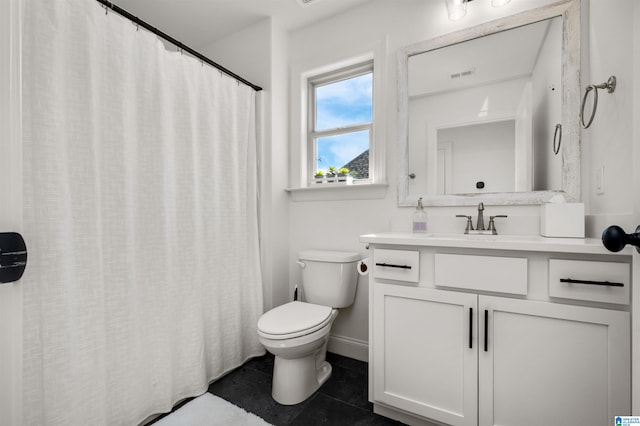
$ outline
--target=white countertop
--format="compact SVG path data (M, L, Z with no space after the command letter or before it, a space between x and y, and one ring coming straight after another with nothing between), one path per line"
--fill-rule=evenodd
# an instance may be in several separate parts
M597 238L550 238L537 235L475 235L434 233L418 234L403 232L387 232L361 235L359 240L364 243L392 245L400 245L424 247L446 247L505 250L544 252L555 252L585 254L620 255L631 256L634 248L627 246L621 251L616 253L608 251L603 245L601 240Z

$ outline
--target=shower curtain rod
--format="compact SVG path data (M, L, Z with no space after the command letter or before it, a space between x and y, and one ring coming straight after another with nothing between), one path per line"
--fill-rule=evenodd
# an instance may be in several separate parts
M256 91L261 91L262 88L250 82L215 62L198 52L180 42L167 34L163 32L118 6L107 0L96 0L107 8L134 22L137 25L149 31L173 44L179 49L187 52L202 61L214 67L240 82L252 88Z

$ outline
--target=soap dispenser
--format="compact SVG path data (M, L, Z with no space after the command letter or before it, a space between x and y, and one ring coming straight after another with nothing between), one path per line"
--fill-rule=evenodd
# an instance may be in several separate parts
M418 202L416 210L413 214L413 233L426 233L427 229L427 215L424 209L422 202L422 197L418 198Z

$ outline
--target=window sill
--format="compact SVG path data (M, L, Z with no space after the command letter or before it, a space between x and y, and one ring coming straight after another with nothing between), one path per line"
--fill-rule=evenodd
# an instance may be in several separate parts
M292 201L319 201L381 199L385 198L388 184L385 183L381 184L362 184L344 185L322 184L305 187L284 189L290 194Z

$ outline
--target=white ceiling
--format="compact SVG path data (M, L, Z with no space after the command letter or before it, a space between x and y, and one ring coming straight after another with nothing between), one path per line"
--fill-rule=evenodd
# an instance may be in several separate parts
M324 19L371 0L314 0L303 6L301 0L110 0L115 4L183 43L196 49L207 45L228 35L252 25L270 16L281 26L288 30L294 30Z

